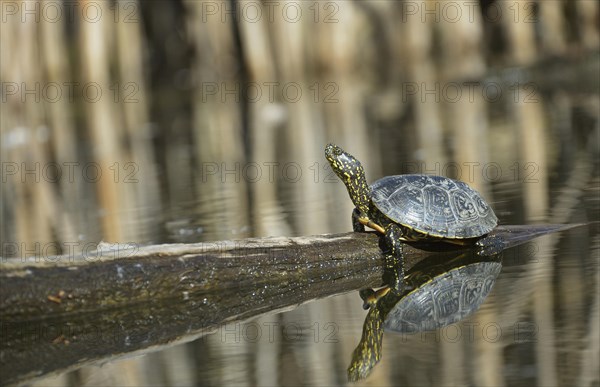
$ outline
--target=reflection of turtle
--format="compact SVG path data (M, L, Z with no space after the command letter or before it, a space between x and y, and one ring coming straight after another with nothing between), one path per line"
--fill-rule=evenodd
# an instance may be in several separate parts
M497 226L497 218L492 210L479 193L462 182L439 176L417 175L399 175L385 177L368 186L361 162L334 144L328 144L325 150L325 155L335 173L345 184L351 199L355 206L352 217L354 231L363 232L367 226L385 235L385 239L391 250L386 256L386 266L397 266L398 272L395 278L394 289L400 291L403 276L402 245L401 241L439 241L463 245L473 243Z
M380 359L384 329L389 331L411 333L438 329L457 322L475 312L480 306L489 293L501 269L501 264L496 261L478 261L465 264L465 259L458 259L450 269L438 265L410 272L407 280L416 287L401 297L385 291L377 297L372 290L361 291L361 297L371 306L364 323L361 341L354 351L348 373L349 380L354 381L366 378Z

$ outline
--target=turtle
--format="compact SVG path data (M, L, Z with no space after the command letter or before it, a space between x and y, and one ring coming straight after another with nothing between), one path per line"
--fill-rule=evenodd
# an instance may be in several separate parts
M384 254L386 267L396 267L397 271L392 289L397 293L401 292L404 274L402 258L402 242L441 242L462 245L474 244L497 226L498 220L493 210L479 193L463 182L440 176L417 174L396 175L383 177L369 186L366 179L364 169L359 160L335 144L328 144L325 149L325 156L337 176L342 180L355 207L352 213L353 230L357 232L365 232L365 225L383 235L389 251Z
M378 298L372 289L360 291L364 302L372 305L365 319L361 340L353 353L348 372L348 380L355 381L366 378L381 358L381 352L384 330L398 333L411 334L419 332L436 330L455 323L476 312L490 292L502 267L500 260L483 260L466 263L460 258L451 269L444 269L440 272L439 267L433 267L427 272L420 270L409 275L409 280L415 279L416 287L399 297L388 291Z

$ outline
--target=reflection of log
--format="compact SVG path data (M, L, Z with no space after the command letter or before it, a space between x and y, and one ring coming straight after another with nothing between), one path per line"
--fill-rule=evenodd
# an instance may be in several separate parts
M99 255L57 257L50 263L23 263L14 260L0 265L0 304L2 345L0 371L4 383L17 382L54 371L79 367L84 363L170 343L176 340L195 338L226 322L237 321L300 304L307 301L380 284L381 270L379 239L374 233L350 233L346 234L290 238L270 238L187 245L160 245L126 250L106 249ZM502 226L493 232L507 248L525 242L535 237L574 226ZM407 268L433 253L409 247L405 249Z

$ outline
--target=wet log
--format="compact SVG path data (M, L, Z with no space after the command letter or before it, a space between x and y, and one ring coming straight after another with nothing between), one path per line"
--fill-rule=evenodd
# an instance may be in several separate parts
M89 363L134 352L154 350L158 346L192 340L213 331L224 323L244 320L264 314L292 308L312 300L381 285L382 265L380 238L376 233L348 233L344 234L286 238L266 238L208 243L144 246L100 244L98 250L80 255L66 255L41 259L37 263L19 259L5 260L0 266L0 333L3 345L0 351L2 383L16 383L50 373L76 368ZM503 249L520 245L538 236L571 228L577 225L501 226L481 241L483 245ZM436 245L407 246L404 251L407 269L431 255L449 254L454 255L470 248Z

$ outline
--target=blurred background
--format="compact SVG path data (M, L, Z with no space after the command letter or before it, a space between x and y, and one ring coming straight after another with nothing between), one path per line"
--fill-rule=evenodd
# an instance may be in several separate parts
M599 219L600 85L600 19L598 1L273 1L219 0L89 1L3 1L1 5L1 135L2 169L1 237L3 257L33 258L84 251L102 241L144 244L207 241L262 236L292 236L351 231L351 203L344 188L328 167L322 151L328 142L337 143L362 161L369 181L399 173L430 173L463 180L484 194L503 224L591 222ZM534 255L505 267L491 296L466 327L502 327L504 333L495 340L475 329L474 336L385 337L383 361L365 384L577 385L599 385L598 232L585 229L538 241L530 250ZM265 316L250 322L264 328L276 324L276 333L251 340L222 332L244 332L244 324L144 356L89 367L38 381L35 385L318 385L345 384L345 370L360 336L364 314L357 293L312 302L289 312ZM517 341L510 328L522 323L533 324L536 340ZM304 327L291 340L285 328Z

